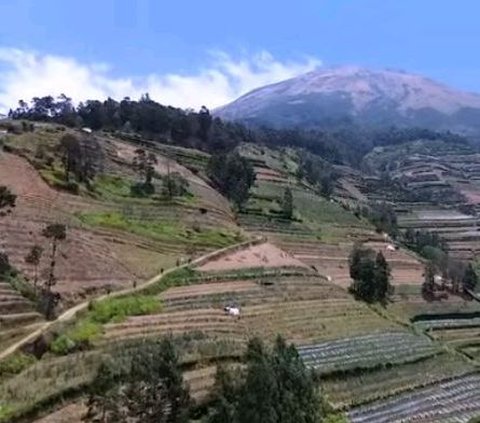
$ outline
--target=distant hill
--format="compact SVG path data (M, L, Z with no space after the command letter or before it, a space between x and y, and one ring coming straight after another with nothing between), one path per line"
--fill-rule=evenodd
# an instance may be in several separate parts
M306 127L331 126L346 123L375 126L414 126L440 130L451 130L463 133L480 133L480 95L457 90L422 76L395 70L373 70L352 66L344 67L322 68L288 80L256 89L244 95L231 103L215 110L215 114L227 120L237 120L270 125L277 127L301 126Z

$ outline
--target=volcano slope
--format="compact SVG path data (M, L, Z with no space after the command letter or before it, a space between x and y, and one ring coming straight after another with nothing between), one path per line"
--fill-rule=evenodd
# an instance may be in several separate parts
M188 184L188 194L167 200L159 194L150 198L135 198L130 193L130 186L139 180L139 176L132 164L135 148L132 144L98 134L92 136L51 125L39 124L35 131L9 135L3 140L4 148L0 155L0 179L17 197L13 212L0 218L1 243L12 264L19 272L19 277L1 282L0 299L0 346L5 347L24 333L34 329L41 318L29 299L37 270L41 284L50 261L51 242L41 234L47 224L59 223L67 226L67 239L60 244L55 267L56 289L61 295L60 310L100 294L131 286L158 273L164 268L240 240L242 235L235 223L228 202L203 179L177 162L166 150L152 151L158 159L154 169L159 178L167 172L183 175ZM82 185L76 194L67 191L61 163L60 140L67 132L84 141L93 152L98 163L97 174L89 190ZM42 247L43 253L38 268L26 262L25 258L34 244ZM157 193L162 191L161 179L155 179Z
M238 217L238 222L251 242L240 244L210 258L184 266L160 278L152 285L136 293L95 302L72 322L53 327L49 351L39 360L25 365L21 371L8 375L1 380L0 391L5 419L12 419L38 409L42 415L61 398L72 403L64 411L72 419L81 416L85 389L91 381L100 362L114 351L134 347L144 339L171 336L179 349L185 378L198 405L208 404L217 364L238 365L248 339L255 335L272 342L278 333L296 344L306 364L317 373L327 399L334 410L347 411L351 421L367 421L371 413L390 408L391 421L399 421L406 416L394 414L396 401L408 396L435 395L450 379L465 387L475 382L476 361L413 321L420 307L407 312L403 307L401 292L415 287L419 293L423 278L409 268L423 266L418 257L401 248L387 257L393 266L394 302L385 307L366 304L353 298L345 288L349 284L348 256L355 241L363 241L384 252L389 243L365 219L357 217L341 204L341 197L331 201L318 196L312 186L295 178L297 159L292 150L272 150L243 145L239 151L251 160L256 169L257 180L246 208ZM281 216L281 202L286 186L292 190L294 198L294 218L289 220ZM125 167L131 156L130 146L122 144L122 151L111 163L113 175L117 165ZM473 401L467 413L461 406L447 411L455 418L461 419L480 410ZM427 421L432 415L421 406L407 415L407 420ZM195 152L172 150L169 157L184 165ZM113 230L104 221L86 226L90 230ZM463 388L452 392L452 402L462 398ZM239 309L239 317L225 312L227 306ZM197 174L201 175L203 155L198 153ZM235 230L234 222L224 218L226 230ZM95 204L99 199L73 196ZM158 151L168 151L168 146L160 146ZM79 218L92 211L83 209ZM477 304L470 301L471 309L475 310ZM120 141L106 140L114 146ZM424 301L418 307L430 305Z

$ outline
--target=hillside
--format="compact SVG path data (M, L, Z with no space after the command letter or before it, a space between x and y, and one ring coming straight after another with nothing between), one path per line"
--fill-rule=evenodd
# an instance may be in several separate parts
M480 95L459 91L422 76L401 71L389 70L372 70L354 66L321 68L303 75L271 85L255 89L229 104L215 110L215 115L227 120L234 120L279 127L327 127L345 123L372 126L388 127L392 125L438 129L448 129L463 133L479 133L478 119L480 112Z
M462 419L480 410L472 406L465 412L464 391L477 380L479 303L453 293L437 301L428 301L422 294L424 258L397 243L375 229L367 217L355 209L373 199L391 200L376 182L376 164L391 170L392 176L402 181L412 165L400 146L374 151L363 161L370 174L342 166L333 167L337 175L330 200L318 194L318 187L297 175L305 154L295 149L242 144L235 150L252 165L256 178L243 209L234 211L228 200L217 192L207 176L209 153L143 140L141 146L156 156L153 197L133 197L129 188L141 178L133 164L139 139L120 139L111 133L97 131L92 134L49 124L37 124L35 130L6 135L0 163L1 178L18 196L15 210L0 220L6 234L5 247L13 264L24 277L5 281L0 286L2 325L0 329L1 351L44 325L44 321L24 287L32 284L35 270L23 260L33 242L42 243L48 252L49 241L41 236L41 228L50 222L64 222L67 227L67 238L60 246L56 286L62 297L60 309L67 310L64 320L51 322L37 342L24 345L23 352L40 351L36 359L19 351L0 360L8 370L0 376L1 417L6 421L26 416L43 417L43 421L78 421L85 412L85 390L94 378L99 363L116 352L134 349L145 340L170 336L178 348L184 379L199 410L208 405L217 365L237 366L249 339L256 335L271 343L278 333L296 345L306 365L317 373L330 406L354 422L374 418L381 407L385 421L401 421L396 406L414 394L419 408L406 416L423 422L422 417L451 415ZM393 294L385 306L358 301L346 290L351 283L348 260L355 242L384 253L392 272ZM66 132L95 146L102 161L90 187L80 184L74 194L64 180L58 146ZM475 154L458 145L434 156L451 170L443 175L449 185L457 162L475 162ZM162 185L169 173L181 174L188 183L188 192L167 201ZM451 383L457 388L449 394L456 407L432 409L427 399ZM430 144L419 143L411 156L433 165L438 161L418 154ZM292 217L284 217L285 191L292 191ZM224 306L233 305L240 309L240 319L225 313ZM72 304L79 304L76 314L67 312ZM475 184L459 185L473 192ZM399 217L399 226L404 227L407 217ZM101 301L89 302L103 294Z

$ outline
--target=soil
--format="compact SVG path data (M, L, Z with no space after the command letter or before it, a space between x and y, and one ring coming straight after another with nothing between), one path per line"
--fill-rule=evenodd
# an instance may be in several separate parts
M206 263L199 268L200 271L221 271L235 269L263 267L273 268L277 267L294 266L307 267L304 263L277 247L269 243L263 243L263 244L252 246L246 249L238 251L224 257Z

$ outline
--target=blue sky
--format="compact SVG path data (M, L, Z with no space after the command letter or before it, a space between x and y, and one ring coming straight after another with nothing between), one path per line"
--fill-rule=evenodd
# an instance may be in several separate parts
M135 95L146 89L151 90L157 100L185 107L203 105L216 106L257 86L295 75L321 65L357 64L376 68L391 67L424 74L459 88L479 92L480 3L474 0L295 0L245 0L241 1L217 0L85 0L79 1L61 0L0 0L0 14L3 18L0 27L0 109L18 98L44 94L51 89L59 89L79 100L86 95L107 96Z

